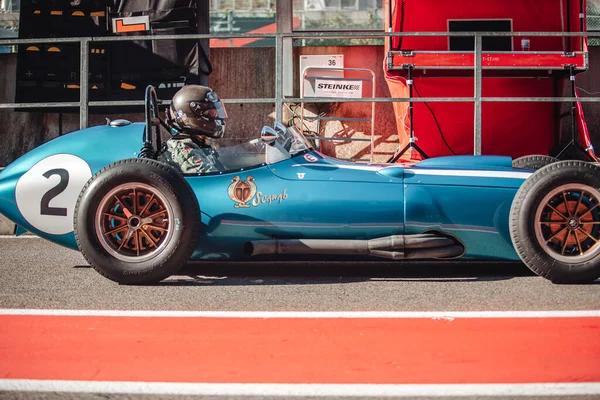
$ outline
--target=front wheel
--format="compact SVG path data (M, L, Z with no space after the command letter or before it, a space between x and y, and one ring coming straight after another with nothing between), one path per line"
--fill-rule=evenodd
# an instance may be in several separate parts
M157 282L177 272L188 260L194 250L198 234L199 218L199 208L195 195L181 174L171 166L149 159L140 158L119 161L108 166L93 176L81 193L75 209L75 235L79 249L93 268L105 277L123 284L147 284Z
M600 168L592 164L581 161L562 161L543 167L528 178L517 192L510 211L510 232L512 241L517 252L526 265L537 274L557 283L582 283L594 281L600 276Z

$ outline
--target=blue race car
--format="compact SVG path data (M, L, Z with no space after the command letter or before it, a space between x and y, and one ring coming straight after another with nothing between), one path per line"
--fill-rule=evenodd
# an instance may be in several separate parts
M219 171L200 175L182 175L176 168L156 160L160 147L160 124L156 94L150 86L146 98L146 123L129 123L123 120L74 132L51 141L27 153L0 172L0 212L24 229L68 248L79 249L94 269L104 276L122 284L144 284L157 282L175 273L189 260L350 259L436 259L521 260L534 272L557 283L591 282L600 276L600 167L580 161L555 162L538 170L513 168L511 158L495 156L453 156L425 160L413 165L363 165L333 159L313 150L300 132L277 123L262 130L261 136L244 144L212 150L219 161Z

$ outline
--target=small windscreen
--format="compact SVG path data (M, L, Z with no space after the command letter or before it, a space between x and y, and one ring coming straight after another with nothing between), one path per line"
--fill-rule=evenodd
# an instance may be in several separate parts
M512 32L512 20L449 20L449 32ZM482 51L512 51L512 37L482 37ZM474 37L449 37L449 51L474 51Z

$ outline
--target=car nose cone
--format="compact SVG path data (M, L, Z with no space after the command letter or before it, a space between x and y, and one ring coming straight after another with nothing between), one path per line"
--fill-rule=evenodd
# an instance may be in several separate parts
M0 170L0 214L12 220L14 219L14 212L16 211L15 202L14 191L15 187L14 180L10 179L4 170Z

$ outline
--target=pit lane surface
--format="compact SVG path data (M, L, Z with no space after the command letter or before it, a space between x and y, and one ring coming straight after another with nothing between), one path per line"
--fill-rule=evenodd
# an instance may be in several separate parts
M394 263L305 263L189 265L183 272L156 286L130 287L114 284L93 271L79 254L35 238L1 238L0 243L0 309L89 310L252 311L264 312L257 318L230 319L231 314L203 314L199 318L133 319L98 315L93 317L10 315L0 315L0 378L42 379L84 379L95 374L103 381L135 380L142 372L139 356L159 347L158 358L171 359L169 354L191 354L194 360L211 359L203 374L212 373L213 382L282 383L356 382L361 383L396 383L455 383L600 382L600 318L576 314L567 319L549 317L528 319L519 318L497 319L462 319L452 312L589 310L600 310L600 282L590 285L559 286L532 275L521 264L439 263L417 263L400 267ZM164 373L157 367L140 380L177 382L180 376L190 381L184 364ZM334 319L294 318L263 318L271 312L336 312ZM1 398L52 398L53 394L11 391L0 393ZM100 340L115 338L118 351L93 353ZM422 319L395 318L405 316L385 312L440 312ZM339 318L339 312L381 312L382 314L351 319ZM360 396L386 395L382 385L353 393ZM245 366L237 375L224 380L227 363ZM119 361L135 369L138 375L118 375ZM135 346L151 346L128 358L126 349ZM89 363L73 363L79 354L87 354ZM173 344L168 335L175 335L186 349ZM224 335L230 339L218 343L210 339ZM423 353L421 337L426 338L429 350ZM399 359L415 367L404 371ZM139 393L118 398L146 398ZM154 331L160 339L141 336ZM335 367L319 370L314 364ZM100 359L109 369L93 363ZM108 349L112 343L104 343L99 349ZM154 327L144 326L151 321L158 321ZM597 395L593 386L587 397ZM404 343L400 348L391 346L398 342ZM521 360L518 354L531 354ZM16 346L21 352L10 352ZM361 342L361 333L368 336Z

